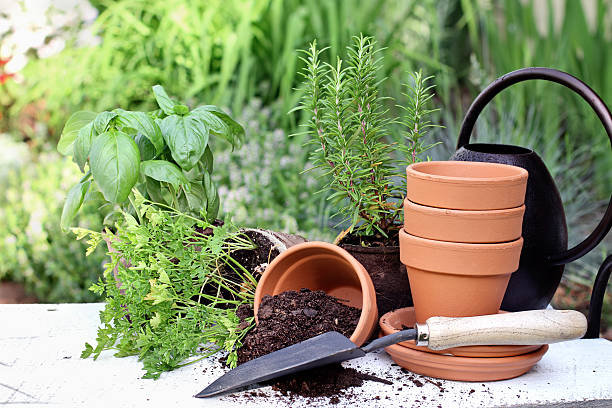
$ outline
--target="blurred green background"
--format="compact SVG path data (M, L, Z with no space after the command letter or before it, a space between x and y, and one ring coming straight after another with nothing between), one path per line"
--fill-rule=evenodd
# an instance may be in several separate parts
M193 105L216 104L231 112L247 129L247 146L235 151L223 144L214 145L215 171L224 210L239 225L264 227L302 234L310 239L332 239L338 232L324 193L315 194L322 185L310 172L303 175L309 153L302 136L289 136L299 131L300 115L288 113L300 98L299 54L315 37L320 45L329 47L325 58L342 57L353 34L373 35L383 49L385 79L381 91L395 100L388 107L393 112L404 99L400 89L411 71L421 69L428 75L435 75L437 115L435 122L445 125L432 136L441 143L430 153L431 159L446 159L452 154L464 112L478 92L499 75L525 66L545 66L567 71L588 83L610 106L612 94L612 1L514 0L498 1L476 0L211 0L204 2L184 0L120 0L64 1L60 7L49 0L11 2L0 14L0 189L0 281L20 282L41 301L62 302L96 300L86 289L101 269L103 250L85 258L83 245L59 230L59 216L67 187L78 178L78 166L59 157L54 149L64 122L75 110L146 109L154 107L149 88L161 83L170 94ZM581 241L599 221L612 190L612 155L604 130L585 102L559 86L541 81L516 85L496 98L479 119L475 139L527 146L539 152L554 176L564 200L572 244ZM612 246L610 237L587 256L569 266L556 302L571 301L589 289L599 265ZM77 222L83 227L100 228L100 217L94 208L88 208Z

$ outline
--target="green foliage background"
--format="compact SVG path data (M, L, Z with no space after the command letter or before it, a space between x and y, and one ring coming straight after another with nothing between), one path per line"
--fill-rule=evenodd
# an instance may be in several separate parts
M59 231L59 204L68 188L60 182L65 167L76 173L76 166L50 155L64 122L75 110L152 109L149 87L160 82L170 94L194 106L204 101L224 107L247 129L245 148L234 151L225 142L214 143L215 173L223 208L239 224L274 228L303 234L309 238L329 239L338 233L335 220L329 217L336 212L322 194L315 194L321 187L311 173L301 173L310 166L304 137L290 137L305 118L287 113L301 97L298 52L316 37L320 45L330 47L323 57L329 62L343 56L353 34L373 35L384 50L381 93L402 103L401 84L408 82L408 72L420 69L437 77L435 104L443 110L431 121L447 128L435 130L431 142L443 142L430 152L433 159L447 159L452 153L464 111L478 92L502 73L527 66L547 66L567 71L588 83L610 106L612 99L612 5L608 0L577 1L453 0L440 2L432 0L212 0L207 2L150 0L100 0L93 3L101 12L94 26L102 44L91 48L69 45L57 56L30 62L21 73L23 82L8 81L0 87L0 131L26 143L31 156L19 170L1 181L9 187L0 199L0 210L11 227L0 230L0 279L24 280L42 298L76 302L90 296L86 290L89 273L99 274L101 257L85 259L81 247ZM602 127L584 102L559 86L541 82L518 85L500 95L478 120L475 139L521 145L535 149L543 158L557 182L566 206L571 242L578 242L596 225L612 189L612 155ZM612 245L610 237L586 258L569 266L566 278L589 283ZM18 232L27 226L33 214L44 214L41 239ZM81 221L96 226L95 208L91 208ZM401 141L399 130L390 136L393 141ZM53 289L65 281L66 289ZM17 244L11 238L22 235Z
M80 173L75 164L52 152L42 154L33 161L10 170L0 180L0 188L4 192L0 197L0 217L2 224L0 231L0 280L10 280L23 283L27 291L34 295L41 301L53 303L70 301L75 302L87 302L98 301L100 297L86 289L100 276L105 253L101 248L89 256L85 256L86 245L74 239L73 234L65 234L58 223L62 210L66 189L80 178ZM102 227L102 216L95 207L89 206L75 220L75 225L96 230Z

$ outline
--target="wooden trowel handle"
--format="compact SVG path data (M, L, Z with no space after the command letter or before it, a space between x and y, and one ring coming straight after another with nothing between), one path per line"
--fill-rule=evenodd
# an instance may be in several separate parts
M587 320L582 313L570 310L554 310L547 309L459 318L437 317L430 317L424 325L417 323L418 339L418 345L423 345L433 350L441 350L454 347L472 345L527 345L546 344L579 338L583 336L587 328Z

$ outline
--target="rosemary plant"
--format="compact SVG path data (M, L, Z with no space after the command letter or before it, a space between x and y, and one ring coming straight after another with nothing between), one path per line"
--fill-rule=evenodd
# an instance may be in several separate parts
M425 77L419 72L411 74L412 84L405 85L408 104L404 109L404 118L392 118L385 106L386 98L380 95L378 90L381 80L377 79L382 63L380 53L373 38L362 36L354 37L354 42L347 50L347 63L338 58L334 65L321 61L321 55L326 49L317 49L316 40L312 42L302 58L306 65L302 73L305 80L305 91L301 103L295 110L305 110L310 118L307 124L307 133L312 135L310 142L316 146L311 157L315 168L323 169L321 174L329 180L326 187L334 191L329 198L339 203L339 212L350 225L337 237L336 243L348 234L389 238L397 232L401 215L401 202L405 185L398 184L397 179L405 180L404 166L419 160L419 155L434 146L425 142L425 137L433 124L426 118L437 109L427 109L427 104L431 101L433 85L428 85L430 77ZM404 124L405 146L388 142L392 124Z
M98 356L105 350L115 350L117 357L137 355L142 362L146 371L144 378L158 378L161 373L192 363L222 350L229 352L227 363L234 367L237 360L236 351L247 332L254 324L252 318L242 323L235 313L240 305L252 303L257 280L231 256L232 251L255 248L250 240L231 226L214 226L202 219L146 200L137 193L135 207L140 217L148 219L147 223L140 223L131 215L124 211L112 240L111 260L106 266L103 278L90 288L94 292L105 296L106 305L101 314L96 347L87 343L81 357ZM73 227L78 239L88 237L89 253L103 241L103 233ZM116 269L119 288L113 273Z

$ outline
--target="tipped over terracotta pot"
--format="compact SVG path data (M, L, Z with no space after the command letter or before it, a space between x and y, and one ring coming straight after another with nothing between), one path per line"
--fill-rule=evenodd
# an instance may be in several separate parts
M282 253L268 265L257 285L254 302L254 313L257 321L257 314L262 298L267 295L275 295L290 290L299 290L303 288L314 290L322 290L327 294L337 298L344 303L362 310L358 325L349 339L359 346L371 337L378 324L378 316L374 286L367 272L361 264L345 250L335 245L326 242L312 241L293 246Z
M524 204L528 172L522 168L505 164L478 162L454 161L433 161L416 163L407 167L407 199L418 204L433 207L462 210L493 210L519 207Z
M510 242L489 244L457 243L432 240L421 238L408 234L403 229L400 233L400 259L406 266L413 298L417 322L423 323L430 317L435 316L458 317L491 314L496 314L499 310L511 274L517 270L523 242L522 238Z
M496 210L456 210L432 207L421 205L406 199L404 203L404 232L419 237L428 239L452 242L475 243L496 243L513 241L521 237L523 217L525 210L525 206Z

